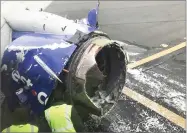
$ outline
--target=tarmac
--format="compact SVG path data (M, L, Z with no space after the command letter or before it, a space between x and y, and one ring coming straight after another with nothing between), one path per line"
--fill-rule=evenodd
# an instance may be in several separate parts
M105 32L113 39L122 41L128 44L126 50L129 54L130 58L130 63L135 63L140 60L149 57L150 61L131 69L128 69L127 74L126 86L129 89L124 89L124 93L121 97L116 107L101 121L103 127L98 127L97 131L126 132L160 132L181 133L185 132L184 127L185 127L186 107L185 101L186 95L186 89L185 91L186 83L185 81L186 77L186 46L170 52L161 57L153 59L152 55L176 46L177 48L181 42L185 42L185 25L186 21L185 16L185 1L114 1L106 1L108 2L100 1L99 18L100 30ZM96 1L62 1L64 2L54 1L45 11L53 13L71 19L80 19L86 17L89 10L96 7ZM138 96L145 97L145 101L138 100L133 94L138 92ZM149 106L150 103L156 106L155 107Z

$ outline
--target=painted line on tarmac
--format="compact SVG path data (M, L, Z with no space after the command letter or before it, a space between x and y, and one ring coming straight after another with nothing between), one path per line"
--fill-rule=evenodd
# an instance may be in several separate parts
M164 117L175 124L183 128L185 128L185 119L182 117L171 111L155 102L134 91L133 90L126 87L124 87L123 92L126 95L136 101L152 110ZM157 59L161 57L171 53L185 47L186 45L186 43L184 42L168 49L162 51L153 55L143 59L135 62L128 65L126 66L131 69L146 63L151 61L155 59Z
M186 42L182 42L184 43L181 43L175 46L168 49L167 49L155 54L140 60L133 63L128 64L127 67L132 69L133 68L134 68L146 63L159 58L166 55L171 53L175 51L185 47L186 46Z
M126 87L124 87L123 92L123 93L129 97L145 106L154 111L162 116L166 118L170 121L179 126L183 128L185 128L185 119L182 117L178 115L164 107L153 101L134 91L133 90Z

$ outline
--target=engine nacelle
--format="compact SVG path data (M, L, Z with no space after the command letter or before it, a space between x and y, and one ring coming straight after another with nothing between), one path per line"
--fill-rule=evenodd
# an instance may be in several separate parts
M97 31L98 27L97 16L97 9L93 9L89 13L87 18L77 21L70 20L49 13L32 11L22 11L16 12L9 16L5 17L6 20L10 25L13 30L12 37L12 42L7 47L3 56L1 69L2 73L1 84L2 91L8 99L9 103L9 107L13 110L20 105L30 109L37 114L41 113L47 106L51 104L51 99L55 98L54 91L58 89L62 92L62 96L67 103L79 105L85 108L90 112L97 115L103 115L113 107L118 99L125 83L126 75L126 66L128 62L128 57L124 48L124 44L110 39L107 34ZM27 16L33 19L24 19Z

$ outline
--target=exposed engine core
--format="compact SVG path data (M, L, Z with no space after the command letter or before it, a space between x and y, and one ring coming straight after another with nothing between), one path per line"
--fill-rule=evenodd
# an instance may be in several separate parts
M123 48L120 44L116 42L109 39L105 34L91 33L90 37L84 42L80 46L73 55L68 68L69 72L67 76L66 85L66 92L65 94L71 98L72 102L80 105L85 107L91 113L97 115L103 115L109 111L115 104L122 90L125 83L126 75L126 70L127 58Z
M98 28L98 4L96 8L91 10L88 14L87 18L84 18L77 21L69 20L60 16L44 12L36 12L25 10L20 10L15 12L14 15L6 15L6 19L12 29L14 30L12 34L12 42L7 47L4 52L2 60L2 90L8 100L9 109L14 110L18 107L25 107L32 111L35 114L40 114L53 102L55 95L52 95L59 87L62 93L59 93L59 97L65 97L64 99L71 104L84 106L88 112L98 115L103 115L111 109L116 102L125 83L127 58L122 45L118 42L111 40L105 33L96 31ZM25 16L30 16L31 19L23 19Z

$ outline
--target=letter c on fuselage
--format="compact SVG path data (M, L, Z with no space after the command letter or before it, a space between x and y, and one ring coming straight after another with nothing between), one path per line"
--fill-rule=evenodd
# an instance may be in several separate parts
M43 92L41 92L37 95L39 96L37 97L39 102L41 103L39 104L45 105L46 103L46 99L49 99L47 98L47 94ZM45 100L40 99L43 97L45 98Z

